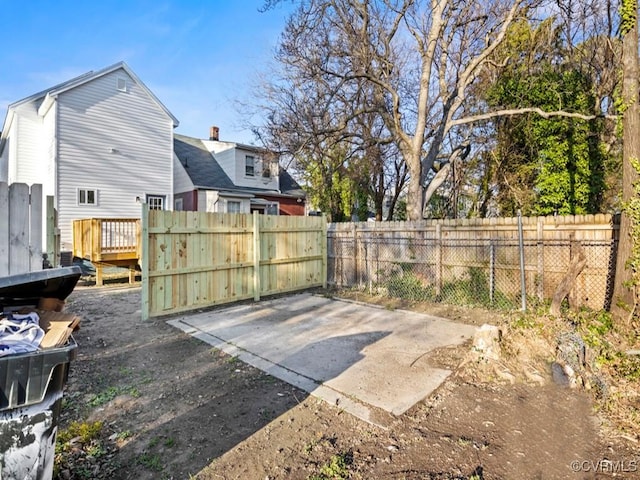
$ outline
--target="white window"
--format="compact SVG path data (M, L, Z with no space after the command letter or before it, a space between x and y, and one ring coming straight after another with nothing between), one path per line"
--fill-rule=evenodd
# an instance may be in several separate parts
M174 201L174 210L177 211L182 211L183 209L183 198L176 198Z
M89 189L78 189L78 205L97 205L97 201L98 195L97 190Z
M165 197L164 196L152 195L147 195L146 199L150 210L164 210L165 201Z
M127 90L127 83L126 79L122 77L118 77L117 80L117 90L124 92L128 91Z
M227 201L226 204L227 209L227 213L240 213L241 211L241 202L239 201Z
M275 202L277 203L272 203L266 206L266 214L269 215L278 215L279 213L279 203Z
M245 156L245 176L255 176L255 157L253 156L249 155Z

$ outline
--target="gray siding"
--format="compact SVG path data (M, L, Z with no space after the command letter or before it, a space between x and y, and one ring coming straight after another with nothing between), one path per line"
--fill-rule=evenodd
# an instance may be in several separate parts
M58 98L58 193L59 225L64 249L71 244L72 220L91 217L134 218L141 215L141 207L135 197L145 198L146 194L164 195L166 208L172 209L173 125L166 113L121 69L60 94ZM77 205L77 192L79 188L94 189L98 190L98 206ZM127 79L127 92L122 92L117 89L117 77Z

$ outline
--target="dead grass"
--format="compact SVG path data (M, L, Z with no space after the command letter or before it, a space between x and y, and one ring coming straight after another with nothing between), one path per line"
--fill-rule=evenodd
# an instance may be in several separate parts
M556 361L563 361L562 354L559 350L559 340L568 336L581 339L585 347L584 364L577 368L575 388L580 388L590 393L594 401L595 407L602 418L606 437L619 437L635 442L640 442L640 434L637 427L640 423L640 356L624 353L640 347L640 325L614 325L608 312L587 310L573 311L564 308L562 317L556 318L548 314L548 305L539 305L532 311L524 313L518 311L506 312L414 301L403 299L372 295L356 290L337 290L333 293L336 297L373 304L389 309L403 309L426 313L465 323L480 325L487 323L501 327L501 359L489 361L472 356L462 360L463 367L456 373L471 381L480 382L521 383L543 385L553 383L551 364Z

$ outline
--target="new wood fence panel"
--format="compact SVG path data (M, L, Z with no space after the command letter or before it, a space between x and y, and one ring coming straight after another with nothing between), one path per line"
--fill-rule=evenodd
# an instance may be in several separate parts
M299 217L190 212L146 211L143 217L143 317L156 316L212 306L218 304L307 288L326 284L326 230L324 217Z

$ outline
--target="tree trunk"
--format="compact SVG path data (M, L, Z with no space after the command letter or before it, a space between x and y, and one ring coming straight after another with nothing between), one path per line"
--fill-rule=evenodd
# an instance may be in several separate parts
M423 219L423 188L421 183L422 177L422 166L419 152L416 154L412 151L410 154L404 153L404 157L409 171L409 181L407 197L407 220L414 221Z
M631 163L631 159L640 157L640 107L638 101L639 83L638 36L637 19L631 28L624 34L622 59L623 71L622 95L624 108L623 117L623 180L622 201L626 204L634 195L634 185L638 179L638 175ZM627 321L633 315L635 308L635 289L631 284L633 273L628 267L627 263L631 255L633 245L630 228L632 220L623 208L621 217L613 296L611 304L611 312L617 321ZM637 13L637 0L633 0L633 9Z
M586 266L587 261L585 253L580 244L576 241L575 246L575 256L571 261L568 271L556 289L554 293L550 309L551 314L556 317L560 317L561 313L561 305L563 300L571 291L574 287L578 276Z

